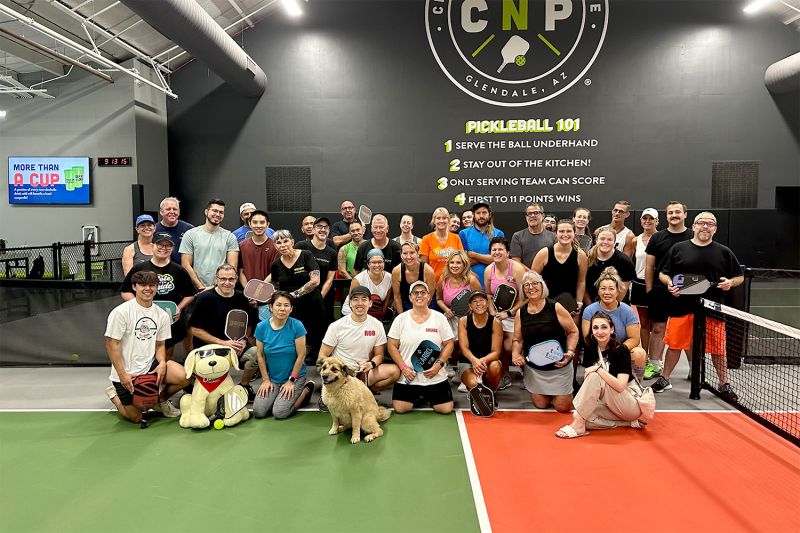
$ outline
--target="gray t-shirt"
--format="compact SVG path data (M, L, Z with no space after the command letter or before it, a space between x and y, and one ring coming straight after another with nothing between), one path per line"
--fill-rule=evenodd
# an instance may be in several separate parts
M200 280L206 287L214 285L215 272L218 267L226 262L228 252L238 252L239 248L237 240L233 233L221 227L214 232L208 232L203 225L189 230L184 234L179 250L181 254L193 255L192 267Z
M526 268L530 268L533 260L538 251L551 245L556 242L555 236L551 231L545 230L537 234L532 234L527 227L514 233L511 240L510 247L510 257L521 257L521 262Z

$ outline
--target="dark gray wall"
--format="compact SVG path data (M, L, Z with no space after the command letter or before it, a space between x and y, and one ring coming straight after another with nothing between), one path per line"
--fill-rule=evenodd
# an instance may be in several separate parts
M428 212L440 204L455 210L453 187L438 192L435 179L447 174L448 155L441 145L446 138L469 140L463 133L465 120L573 116L582 119L581 137L599 139L597 149L530 151L525 157L589 157L592 165L575 175L605 175L606 187L527 187L526 194L580 193L580 203L594 209L608 209L616 198L625 197L639 210L645 205L663 206L667 199L682 199L692 207L710 207L712 160L760 160L759 208L773 208L775 186L798 184L798 96L775 101L763 86L763 72L769 64L796 51L798 34L772 18L747 18L737 2L612 1L606 43L587 75L592 85L580 83L550 101L522 108L505 108L486 104L464 94L445 77L433 58L425 35L423 2L309 2L303 19L293 23L276 13L242 36L245 48L269 75L269 90L257 101L239 98L197 60L173 76L173 87L181 99L169 103L170 166L171 190L185 200L186 217L198 222L205 199L219 195L237 207L244 200L263 201L265 165L311 165L313 180L313 210L335 212L345 196L380 212ZM573 175L568 171L554 174L544 170L525 173L500 170L459 176ZM522 203L495 205L497 211L521 211ZM549 209L566 212L575 202L553 202ZM508 155L486 151L472 156L511 159Z

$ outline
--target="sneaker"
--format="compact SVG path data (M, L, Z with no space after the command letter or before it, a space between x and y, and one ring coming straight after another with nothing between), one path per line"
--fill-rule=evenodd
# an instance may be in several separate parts
M724 383L719 389L719 393L722 398L727 402L734 403L738 402L738 396L733 390L729 383Z
M452 378L455 377L456 373L455 369L451 366L448 366L447 369L447 376L448 378Z
M105 388L105 392L109 399L110 400L112 400L117 395L115 386L113 384Z
M303 388L307 390L308 392L298 408L301 408L309 405L312 396L315 390L315 381L309 380L304 384Z
M463 382L458 386L457 391L461 393L467 393L468 391L468 390L465 384Z
M498 386L498 391L503 390L504 390L510 387L512 382L510 376L506 375L502 377Z
M247 384L247 385L242 384L241 386L243 387L247 394L248 398L248 403L252 403L254 400L256 396L256 394L251 385Z
M657 365L652 363L651 361L647 361L644 372L644 379L647 380L653 379L661 376L661 368Z
M323 401L321 395L317 403L319 411L324 412L329 412L329 410L327 406Z
M181 411L172 404L169 400L165 400L156 404L154 407L154 411L162 413L166 418L175 418L181 416Z
M660 393L673 388L673 387L668 379L662 376L658 378L658 380L651 386L653 391L656 393Z

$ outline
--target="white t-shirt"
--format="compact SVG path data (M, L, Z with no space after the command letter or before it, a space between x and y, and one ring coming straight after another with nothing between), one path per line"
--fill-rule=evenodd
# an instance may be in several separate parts
M105 336L120 341L124 368L132 376L138 376L149 371L155 356L156 341L164 341L170 338L171 318L167 312L155 305L148 308L143 307L137 303L136 298L123 303L112 310L108 317ZM112 364L109 380L117 382L121 381L119 375Z
M342 358L348 365L354 367L368 360L370 354L375 346L384 345L388 342L382 323L368 314L366 320L360 323L353 319L351 314L332 323L328 328L322 342L325 345L335 347L330 355Z
M364 270L354 277L357 282L358 280L359 285L367 287L370 291L372 295L376 295L382 300L384 300L392 286L392 281L391 274L387 272L384 272L382 281L377 285L370 279L368 270ZM349 293L342 305L341 311L343 315L348 315L352 313L349 302Z
M454 338L450 325L447 319L442 313L432 310L428 319L422 324L416 323L411 317L412 309L397 316L393 322L387 337L394 339L399 339L399 350L405 364L413 367L411 357L422 342L427 340L432 342L441 348L446 341ZM426 378L422 372L417 372L416 377L410 384L415 385L432 385L447 380L447 371L443 366L433 378Z

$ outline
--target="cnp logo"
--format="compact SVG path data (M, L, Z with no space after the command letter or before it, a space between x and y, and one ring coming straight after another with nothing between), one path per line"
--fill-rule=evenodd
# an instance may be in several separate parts
M579 81L595 60L604 40L608 19L608 0L426 0L426 29L430 45L436 59L445 74L462 90L475 98L491 104L516 107L536 104L557 96Z

